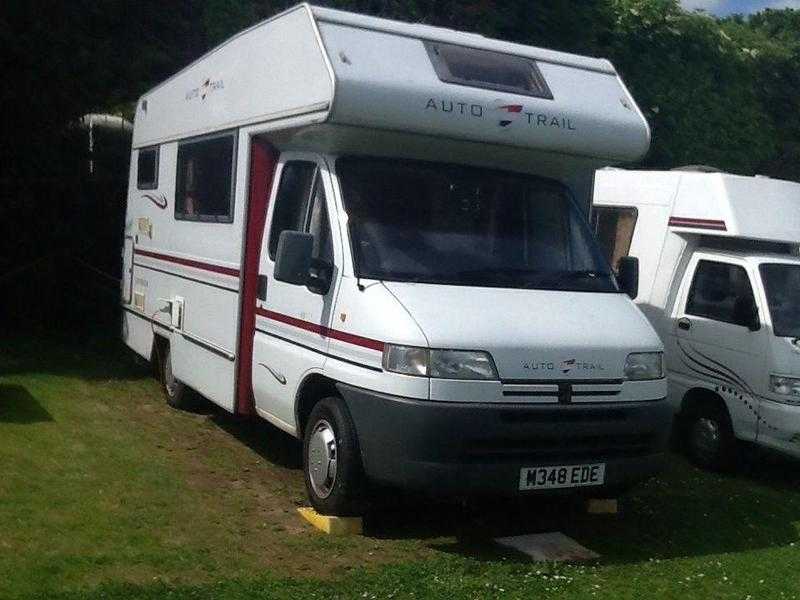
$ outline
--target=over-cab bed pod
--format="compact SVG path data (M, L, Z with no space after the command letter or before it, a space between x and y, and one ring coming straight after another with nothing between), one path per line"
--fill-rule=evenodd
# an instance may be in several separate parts
M143 97L137 108L134 148L182 137L274 120L278 146L353 153L366 146L383 146L397 153L417 156L435 138L439 161L458 152L459 161L575 179L577 170L585 174L572 187L588 192L591 169L611 163L639 160L648 149L650 136L647 123L609 61L524 46L435 27L407 24L305 5L301 5L242 32ZM486 152L486 143L498 146L497 152ZM575 158L567 169L565 157Z

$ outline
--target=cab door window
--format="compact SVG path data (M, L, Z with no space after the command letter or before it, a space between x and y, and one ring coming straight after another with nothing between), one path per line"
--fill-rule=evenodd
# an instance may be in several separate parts
M686 314L742 326L747 326L753 323L756 306L751 284L746 270L738 265L704 260L698 262L691 288L687 299Z
M317 167L315 163L307 161L292 161L286 163L282 171L280 185L278 190L270 229L268 250L270 259L275 259L280 234L284 231L303 231L305 226L311 194L316 175Z
M326 203L326 196L319 169L316 163L305 161L292 161L286 163L283 169L270 229L268 250L271 260L275 259L280 234L284 231L303 231L314 235L312 258L327 263L332 263L333 259L331 233Z
M328 263L332 263L333 259L331 233L326 203L326 198L323 184L317 170L317 174L312 192L311 205L309 212L308 221L305 230L314 236L314 242L312 254L312 259Z

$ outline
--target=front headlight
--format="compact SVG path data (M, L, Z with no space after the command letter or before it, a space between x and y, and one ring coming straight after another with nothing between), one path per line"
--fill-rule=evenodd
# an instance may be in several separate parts
M632 353L627 356L624 369L625 378L629 380L651 380L663 378L663 352L647 352L645 353Z
M772 393L800 398L800 378L796 378L774 375L770 375L770 388Z
M408 375L423 376L446 379L481 380L495 380L499 378L491 356L486 352L476 351L427 349L417 347L386 344L383 357L383 368L387 371Z

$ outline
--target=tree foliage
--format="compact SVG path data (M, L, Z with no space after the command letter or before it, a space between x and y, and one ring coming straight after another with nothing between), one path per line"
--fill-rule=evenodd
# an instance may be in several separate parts
M513 41L609 58L615 63L652 126L653 144L644 164L664 169L686 163L705 163L736 172L762 173L800 180L800 11L770 9L747 18L738 16L720 20L703 13L688 13L674 0L556 0L535 3L522 0L326 0L322 4L363 13L466 30ZM30 130L13 148L5 146L1 157L5 171L33 175L55 167L41 151L56 133L85 112L125 108L151 86L175 72L234 33L295 3L284 0L107 0L101 3L85 0L57 3L34 0L10 0L0 20L0 32L7 78L2 90L3 119L7 132L24 122Z

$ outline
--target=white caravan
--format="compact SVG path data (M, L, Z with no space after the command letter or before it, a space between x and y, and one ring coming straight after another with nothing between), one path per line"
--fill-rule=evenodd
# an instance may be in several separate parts
M607 163L638 160L649 146L649 129L636 105L609 62L491 40L480 36L300 5L237 35L142 97L136 108L124 254L124 339L133 350L160 363L168 401L179 405L190 387L232 413L257 415L303 441L306 482L312 505L325 513L352 514L363 501L361 486L368 481L452 494L473 493L504 494L587 486L624 487L660 468L670 419L660 339L618 284L591 235L587 220L594 170ZM627 269L620 286L635 285L635 270Z
M800 458L800 256L800 184L761 177L748 177L694 170L656 171L629 171L605 168L597 173L594 196L593 226L612 263L629 254L639 258L641 269L638 304L665 341L670 400L678 416L691 455L703 466L718 468L731 467L736 439L751 441Z

